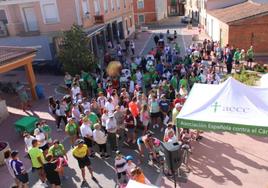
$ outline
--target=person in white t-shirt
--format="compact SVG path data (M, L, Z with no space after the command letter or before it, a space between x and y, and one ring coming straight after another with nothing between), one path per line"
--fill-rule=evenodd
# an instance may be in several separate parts
M33 140L36 138L34 137L27 132L24 132L23 137L24 137L25 147L25 152L28 153L28 152L32 147L32 140Z
M118 182L120 185L121 177L124 176L124 183L128 182L127 181L126 176L126 170L125 166L127 162L126 161L124 157L122 155L120 151L116 151L115 163L114 163L116 174L117 172L117 177L119 182Z
M85 110L89 110L90 112L90 107L91 105L89 101L88 102L86 97L85 96L82 100L82 104L81 104L83 108L84 112Z
M175 135L173 130L170 130L168 133L168 141L166 142L172 142L173 143L178 142L178 140L176 136L177 135Z
M99 148L100 154L101 157L107 159L109 158L109 155L107 153L107 148L106 144L107 140L107 136L101 129L101 127L99 123L97 123L95 124L94 125L93 138L94 140L97 144Z
M109 113L109 117L107 121L106 122L106 127L105 125L108 134L108 138L110 145L111 150L116 151L117 149L117 140L116 136L117 130L117 123L113 113Z
M88 118L89 117L84 117L83 120L83 122L80 128L81 137L82 136L84 141L88 148L90 148L90 154L91 152L90 156L93 157L94 157L94 152L92 152L93 142L94 141L93 138L93 133L91 127L91 123Z
M125 166L125 167L127 174L128 177L131 177L131 172L136 166L135 162L134 164L133 161L133 157L130 155L126 156L125 158L127 162Z
M77 94L81 94L81 90L79 86L76 84L74 84L71 89L72 97L73 100L77 100L76 99Z
M105 104L105 108L108 112L109 113L113 113L115 109L115 108L112 102L112 98L108 98L108 99Z
M34 134L35 138L39 143L39 148L43 150L44 152L49 148L48 144L46 140L45 134L42 132L41 132L39 128L37 128L34 130Z

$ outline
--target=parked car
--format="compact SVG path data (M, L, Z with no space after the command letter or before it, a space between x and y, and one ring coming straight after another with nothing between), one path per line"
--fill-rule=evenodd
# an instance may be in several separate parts
M187 24L192 23L192 18L191 18L187 16L186 16L182 18L181 21L183 23Z

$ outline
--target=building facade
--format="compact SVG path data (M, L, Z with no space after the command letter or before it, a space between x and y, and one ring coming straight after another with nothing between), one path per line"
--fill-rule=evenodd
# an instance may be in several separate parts
M248 1L246 0L186 0L185 7L185 15L190 17L195 21L198 23L199 23L204 26L206 25L207 11L210 10L222 8L230 6L244 2Z
M219 41L223 47L228 43L236 48L244 49L248 49L252 44L254 47L255 55L268 56L268 47L267 43L268 33L268 4L260 4L247 1L247 2L242 3L224 8L215 9L207 12L207 21L206 30L209 36L215 41Z
M8 0L2 1L0 0L0 20L6 20L4 25L8 34L8 37L0 39L0 42L5 45L14 45L39 46L39 52L46 52L47 56L39 59L53 60L55 51L53 53L54 45L55 40L64 31L69 30L73 24L81 25L84 29L91 41L90 47L94 52L96 56L101 56L101 53L105 50L108 39L114 43L129 36L135 29L133 9L132 0ZM48 48L51 52L47 52Z
M186 3L186 0L168 0L167 5L168 3L167 7L168 9L167 13L168 11L168 16L181 16L185 15L185 8L184 4Z
M137 25L141 25L145 23L155 22L167 17L167 0L133 0L133 7L134 11L135 23Z

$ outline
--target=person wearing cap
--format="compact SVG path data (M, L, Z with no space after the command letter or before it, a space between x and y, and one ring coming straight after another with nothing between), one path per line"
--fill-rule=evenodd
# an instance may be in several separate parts
M180 111L183 105L182 105L179 103L178 102L175 106L175 108L173 108L172 113L172 123L175 124L176 124L176 118Z
M60 177L59 175L57 166L56 161L55 162L52 154L48 154L47 153L46 158L47 163L45 164L44 165L44 171L45 171L48 182L50 183L52 188L60 188L61 186L61 182Z
M80 128L80 132L83 139L85 143L90 150L91 153L90 154L91 157L94 157L94 152L92 152L93 142L94 142L93 137L93 133L91 127L92 123L89 120L87 116L83 118L83 122Z
M68 118L68 122L66 126L65 125L65 130L66 134L70 137L70 142L72 146L74 145L74 141L75 141L77 137L78 127L76 123L75 122L74 118Z
M22 188L27 188L29 187L28 182L29 184L29 180L28 175L22 162L22 161L19 160L19 152L16 150L15 150L11 152L11 161L9 163L15 175L16 179L18 179L20 184Z
M106 147L107 140L107 136L101 129L101 125L98 123L96 123L95 125L94 123L93 139L97 144L99 148L100 156L103 158L108 159L109 157L109 155L107 153L107 145Z
M44 187L48 187L47 186L46 182L45 184L46 178L44 171L43 166L45 162L44 155L41 149L39 149L38 144L38 140L34 139L32 142L32 147L28 152L29 155L32 163L32 168L33 170L37 170L38 172L39 179L41 180L42 184L40 184Z
M133 162L134 158L130 155L126 156L125 158L127 162L125 166L128 178L129 177L131 177L131 170L135 168L136 168L136 164Z
M126 160L122 155L120 151L116 151L116 155L114 164L115 168L115 170L117 174L118 183L120 184L121 178L123 175L124 177L124 178L123 182L125 183L127 182L126 175L126 170L125 166L127 162L126 161Z
M113 113L109 113L111 114L108 114L108 118L109 117L105 124L105 127L108 134L108 139L110 144L110 148L112 151L116 151L117 149L117 140L116 136L117 128L117 123Z
M17 188L19 187L19 183L20 183L18 179L16 177L12 168L10 164L11 159L12 161L11 155L11 151L9 148L8 150L4 152L4 161L6 165L6 166L8 169L10 176L12 177L14 181L13 186L10 187L13 188Z
M82 185L86 183L85 174L85 167L87 167L90 173L93 180L96 181L96 179L93 175L93 171L91 167L91 162L88 156L89 156L89 150L86 144L84 144L84 140L80 139L77 139L76 142L76 146L73 148L72 153L72 154L77 160L79 167L81 170L83 180Z

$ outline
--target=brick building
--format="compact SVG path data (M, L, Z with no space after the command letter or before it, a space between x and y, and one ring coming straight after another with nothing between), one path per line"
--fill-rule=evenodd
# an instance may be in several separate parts
M236 48L247 49L252 45L254 46L254 50L257 55L268 55L268 41L267 43L268 35L268 4L262 4L254 2L248 1L233 6L212 10L207 12L207 21L206 30L209 35L215 41L219 41L222 46L229 44Z
M111 40L114 44L121 39L128 37L135 29L132 0L0 0L0 35L2 32L1 30L7 30L8 35L4 38L0 38L1 45L18 46L26 46L37 47L38 49L36 60L40 60L53 61L55 54L55 48L57 51L57 42L62 32L70 29L73 24L81 25L90 39L90 43L89 46L97 57L102 57L103 52L107 49L107 40ZM4 25L5 26L1 27L1 20Z
M167 4L168 12L168 16L184 16L185 12L185 5L183 5L187 2L184 0L168 0Z
M141 25L145 23L155 22L164 18L167 17L167 0L133 0L133 4L135 23L137 25Z

